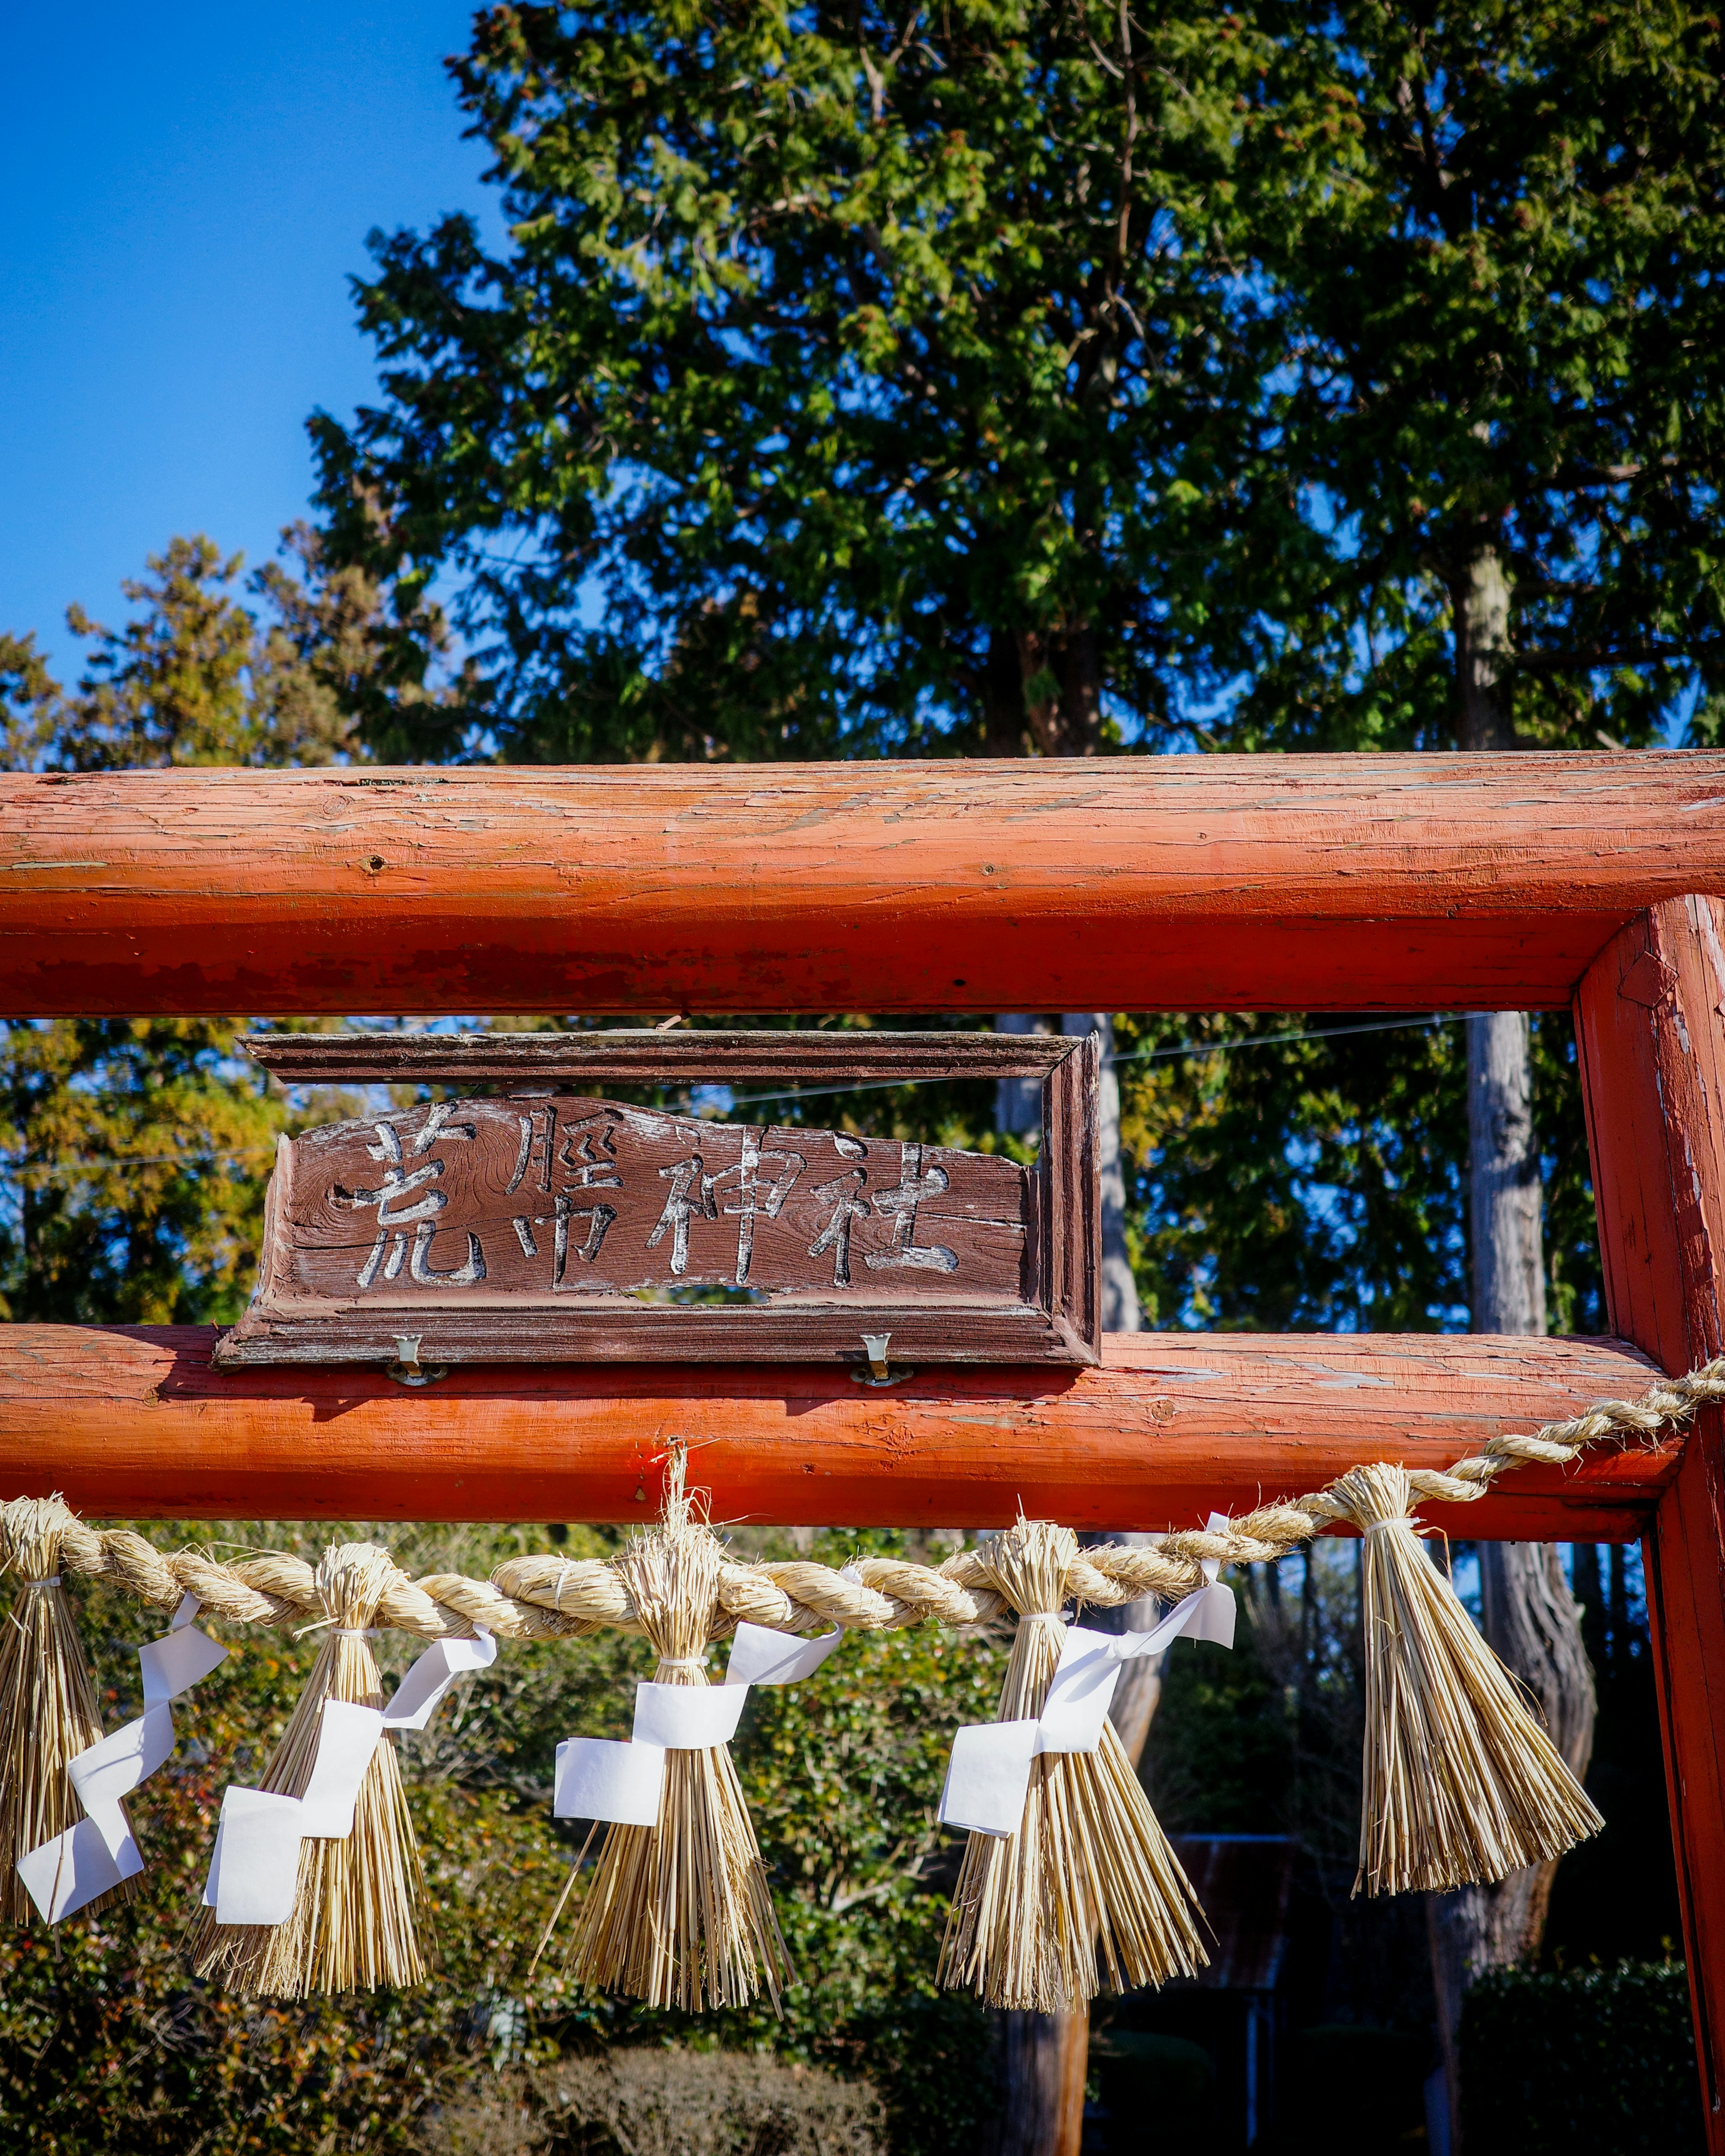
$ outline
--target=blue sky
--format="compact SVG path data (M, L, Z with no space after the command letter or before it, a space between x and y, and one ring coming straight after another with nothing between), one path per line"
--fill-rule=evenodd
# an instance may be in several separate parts
M466 44L470 8L431 0L402 5L282 4L269 8L92 5L74 12L25 8L3 8L7 123L0 139L0 629L38 631L59 669L75 668L78 648L62 623L71 599L110 623L126 611L118 586L173 533L202 531L254 562L273 552L279 527L304 511L313 476L302 423L315 404L345 414L373 388L369 347L356 330L347 278L365 268L367 230L426 223L446 208L485 208L482 146L465 141L442 56Z

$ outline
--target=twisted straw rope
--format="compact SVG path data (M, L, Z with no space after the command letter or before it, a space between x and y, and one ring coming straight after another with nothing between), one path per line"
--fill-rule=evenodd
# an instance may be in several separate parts
M984 1549L960 1553L937 1570L901 1560L863 1556L840 1573L808 1560L720 1567L721 1638L741 1621L800 1633L838 1625L864 1630L901 1628L932 1619L954 1628L984 1625L1006 1612ZM431 1639L470 1635L478 1624L507 1639L583 1636L607 1626L639 1634L645 1628L608 1560L567 1560L547 1554L506 1559L485 1582L444 1573L412 1580L397 1568L378 1604L375 1624ZM144 1603L169 1609L189 1589L209 1613L230 1621L291 1626L324 1614L314 1568L302 1559L273 1552L227 1565L189 1549L167 1556L130 1529L93 1529L62 1506L57 1563L63 1569L110 1578ZM1175 1531L1144 1547L1104 1546L1080 1550L1065 1566L1061 1599L1107 1608L1148 1596L1174 1601L1204 1584L1205 1562L1246 1564L1277 1560L1329 1525L1355 1520L1342 1479L1297 1501L1260 1507L1216 1530ZM1635 1402L1607 1400L1529 1435L1503 1434L1445 1471L1409 1470L1407 1483L1416 1500L1469 1503L1486 1496L1497 1476L1523 1462L1564 1465L1589 1446L1612 1438L1650 1440L1725 1395L1725 1356L1676 1379L1659 1381ZM0 1507L0 1557L13 1564L27 1499Z

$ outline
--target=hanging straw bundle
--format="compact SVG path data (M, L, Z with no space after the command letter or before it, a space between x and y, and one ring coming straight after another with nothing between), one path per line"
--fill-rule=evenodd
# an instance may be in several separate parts
M1526 1866L1557 1856L1604 1824L1504 1668L1471 1621L1446 1575L1431 1563L1411 1517L1409 1476L1399 1466L1376 1465L1352 1469L1332 1491L1363 1535L1363 1616L1366 1667L1366 1730L1358 1891L1362 1880L1370 1893L1446 1890L1467 1882L1491 1883Z
M394 1745L387 1736L378 1743L358 1791L352 1832L343 1840L306 1838L300 1844L298 1886L292 1918L280 1926L216 1926L213 1909L202 1909L192 1928L190 1948L198 1976L218 1978L241 1997L297 1997L419 1983L427 1973L418 1932L426 1888ZM387 1550L362 1542L331 1548L317 1567L316 1586L331 1630L260 1784L266 1791L303 1796L316 1759L322 1707L328 1699L378 1707L383 1704L380 1675L366 1634L398 1573Z
M1045 1754L1034 1760L1021 1827L1009 1837L970 1834L941 1953L938 1980L948 1987L968 1985L994 2007L1047 2012L1067 2010L1097 1992L1099 1954L1110 1989L1124 1990L1194 1974L1207 1960L1193 1919L1198 1903L1111 1723L1095 1753ZM982 1545L981 1570L1020 1616L996 1717L1001 1722L1040 1718L1060 1661L1064 1629L1060 1614L1065 1573L1077 1550L1076 1536L1064 1527L1024 1520Z
M62 1538L78 1523L57 1496L45 1500L23 1498L0 1506L0 1568L13 1573L20 1582L0 1639L0 1912L17 1924L28 1926L37 1912L16 1867L18 1859L77 1825L85 1814L65 1768L69 1761L100 1740L104 1733L92 1681L59 1575ZM86 1917L131 1896L134 1884L129 1879L82 1907Z
M566 1966L583 1984L689 2011L746 2005L764 1986L777 2011L783 1988L797 1981L776 1917L757 1843L728 1745L668 1752L657 1822L650 1827L612 1824L607 1830L591 1886L578 1911ZM614 1568L659 1656L653 1681L664 1685L706 1686L703 1650L718 1631L730 1629L718 1601L722 1548L705 1522L694 1519L685 1491L685 1457L680 1447L673 1451L663 1520L625 1550ZM539 1948L542 1953L581 1867L578 1858Z

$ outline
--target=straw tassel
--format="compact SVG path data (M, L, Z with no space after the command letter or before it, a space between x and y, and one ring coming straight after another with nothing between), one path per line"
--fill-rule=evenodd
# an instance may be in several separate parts
M305 1838L300 1845L298 1885L292 1918L280 1926L216 1926L213 1908L200 1910L188 1944L198 1977L218 1979L239 1996L294 1998L420 1983L427 1973L418 1930L427 1899L424 1876L394 1743L386 1734L378 1743L359 1789L352 1833L343 1840ZM303 1796L316 1762L323 1705L330 1699L379 1707L383 1702L380 1676L366 1633L397 1573L387 1550L362 1542L328 1550L316 1570L317 1589L331 1630L261 1781L263 1789Z
M58 1577L63 1541L78 1522L58 1496L44 1500L21 1498L0 1507L0 1565L20 1581L0 1638L0 1912L18 1926L30 1926L38 1912L16 1869L18 1859L76 1825L85 1815L65 1769L68 1761L100 1741L104 1734L90 1672L85 1659L70 1605ZM87 1917L131 1897L136 1882L129 1880L85 1905L80 1913Z
M1431 1563L1412 1520L1409 1476L1400 1467L1378 1464L1351 1470L1332 1486L1336 1496L1363 1534L1363 1613L1366 1671L1366 1732L1358 1876L1369 1894L1447 1890L1466 1883L1491 1883L1526 1866L1556 1857L1604 1824L1507 1672L1471 1621L1445 1573Z
M1208 1961L1194 1922L1198 1903L1111 1723L1095 1753L1047 1754L1034 1760L1021 1827L1009 1837L970 1834L941 1953L937 1980L948 1988L968 1986L993 2007L1044 2012L1067 2010L1096 1994L1101 1982L1117 1992L1193 1974ZM1025 1521L982 1545L985 1573L1020 1615L996 1718L1004 1722L1040 1717L1059 1662L1064 1629L1059 1615L1065 1573L1077 1550L1076 1537L1066 1528Z
M798 1981L778 1926L757 1840L728 1745L668 1752L658 1817L652 1827L611 1824L607 1829L591 1885L578 1910L565 1965L580 1984L687 2011L744 2005L764 1987L777 2012L783 1989ZM617 1558L614 1569L660 1658L652 1681L665 1685L706 1686L702 1652L713 1636L731 1628L717 1602L722 1548L705 1522L693 1519L684 1487L686 1459L680 1446L672 1452L664 1519ZM563 1907L561 1900L540 1946L542 1953ZM581 1867L578 1858L564 1898Z

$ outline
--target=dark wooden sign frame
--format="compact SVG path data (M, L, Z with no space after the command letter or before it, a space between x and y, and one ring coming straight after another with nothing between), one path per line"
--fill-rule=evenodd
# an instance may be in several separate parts
M965 1033L618 1030L582 1034L259 1035L244 1043L253 1057L283 1084L388 1083L486 1088L490 1096L528 1105L572 1086L584 1097L596 1084L706 1085L750 1081L849 1086L933 1080L1030 1079L1040 1082L1043 1129L1040 1162L1024 1178L1024 1258L1009 1292L919 1294L913 1277L890 1293L871 1278L829 1288L773 1289L752 1302L640 1301L626 1294L579 1297L408 1286L379 1295L309 1291L300 1275L290 1197L299 1190L295 1142L284 1139L270 1189L257 1293L245 1316L218 1342L214 1365L228 1371L259 1364L346 1363L448 1366L465 1363L588 1361L848 1361L880 1378L895 1364L978 1363L1094 1364L1100 1360L1100 1202L1096 1152L1096 1038ZM300 1139L302 1146L352 1125Z

